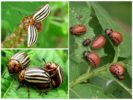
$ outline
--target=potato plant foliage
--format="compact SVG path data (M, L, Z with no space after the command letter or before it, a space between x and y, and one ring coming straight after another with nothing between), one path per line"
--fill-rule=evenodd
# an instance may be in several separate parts
M44 63L42 59L45 58L46 62L51 62L51 61L59 64L62 68L64 72L64 81L63 83L59 88L50 90L47 93L47 94L44 93L40 95L38 90L31 86L29 87L30 91L30 98L67 98L68 96L68 76L67 72L68 64L68 54L66 50L56 50L58 51L50 50L24 50L21 52L25 52L30 56L31 62L29 67L33 67L34 66L39 67L43 67ZM3 50L2 53L2 73L1 78L2 76L1 82L2 92L1 97L4 98L26 98L28 97L28 93L26 87L24 86L20 87L20 89L16 90L19 84L17 75L15 76L13 76L9 75L7 67L7 63L9 58L17 52L21 51L19 50L13 50L15 51L9 50Z
M81 36L75 36L70 34L69 39L70 37L70 69L69 67L70 78L69 83L70 81L70 87L69 91L70 95L69 94L70 98L131 98L132 93L131 92L132 84L131 80L132 76L131 67L132 67L131 62L131 33L128 33L124 31L123 30L115 21L113 21L108 12L97 3L89 2L70 2L70 7L69 11L70 19L70 26L72 26L76 24L82 24L86 25L87 29L87 33ZM114 46L108 37L106 37L106 43L103 48L97 50L93 50L93 51L97 53L98 53L101 58L101 62L99 66L95 69L90 66L83 58L83 52L86 51L92 50L90 47L90 46L85 47L82 45L82 41L88 36L91 40L96 36L101 34L105 34L104 31L107 28L112 28L112 29L122 33L123 37L123 41L118 47ZM115 63L113 62L118 62L123 64L125 67L124 80L121 81L115 78L109 71L110 64Z

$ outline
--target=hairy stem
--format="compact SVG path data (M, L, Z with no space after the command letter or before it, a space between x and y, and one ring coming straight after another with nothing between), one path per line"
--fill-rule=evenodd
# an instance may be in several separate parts
M20 44L24 43L24 39L27 34L28 33L24 30L23 25L24 24L20 24L18 28L16 29L15 30L15 31L10 34L10 35L6 37L4 41L2 43L2 47L6 48L10 48L19 47Z

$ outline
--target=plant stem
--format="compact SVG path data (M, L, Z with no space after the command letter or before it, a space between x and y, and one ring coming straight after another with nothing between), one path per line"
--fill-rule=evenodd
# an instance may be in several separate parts
M114 47L115 53L114 59L112 63L116 63L118 59L119 53L119 47Z
M75 90L74 92L74 90L70 88L70 91L74 93L78 98L81 98L79 94L78 96L78 92L77 94Z
M106 64L106 65L94 70L94 71L89 72L88 70L87 72L76 79L70 82L70 88L71 88L78 84L83 82L92 77L97 76L95 75L100 74L98 73L106 70L107 70L107 67L105 66L108 66L113 63L110 63ZM123 84L121 82L114 78L115 81L122 87L131 95L132 95L132 93L131 89L130 89Z
M114 78L115 81L122 87L131 95L132 95L132 93L131 89L130 89L122 83L116 79Z
M74 81L70 82L70 87L72 87L79 83L83 82L88 79L92 77L97 75L98 73L106 70L107 68L106 67L108 64L105 65L99 68L94 70L94 71L91 72L87 71L87 72L76 79Z
M27 34L28 33L24 30L23 25L22 23L21 23L18 28L16 28L14 32L12 32L9 36L8 35L2 43L2 47L6 48L10 48L19 47L20 44L24 43L24 39Z

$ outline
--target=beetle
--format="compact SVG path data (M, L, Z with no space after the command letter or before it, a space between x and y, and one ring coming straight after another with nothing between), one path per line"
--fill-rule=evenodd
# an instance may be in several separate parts
M70 33L73 35L81 35L85 33L86 33L87 29L85 25L81 24L76 24L78 25L74 25L70 27Z
M43 68L37 67L30 67L32 68L28 68L23 70L19 73L19 79L20 87L22 85L26 85L28 87L30 84L33 88L34 87L38 89L42 92L46 92L48 90L52 88L51 85L51 80L50 76ZM28 97L29 95L29 88L28 90Z
M119 79L122 80L124 79L124 74L125 70L123 65L118 63L115 63L111 65L109 69L112 74Z
M91 42L92 41L88 38L86 38L83 42L83 46L88 46Z
M42 29L42 21L48 16L50 12L50 8L48 4L45 5L35 13L33 15L25 17L25 19L24 17L22 21L24 29L27 31L28 31L28 37L27 46L29 47L35 43L37 39L38 35L38 31L39 33Z
M63 82L64 80L64 76L63 69L57 64L53 62L46 62L44 58L43 61L45 62L44 66L44 70L49 73L51 78L52 84L53 87L56 88L60 86Z
M19 52L15 54L9 59L8 64L8 70L10 74L18 73L23 69L24 69L29 66L30 61L30 57L25 53L23 52Z
M114 31L111 29L106 29L105 32L111 39L114 45L117 46L123 41L123 38L121 33L119 32Z
M95 68L100 64L100 56L99 58L98 54L94 53L96 52L84 51L83 55L85 59L85 60L89 61L90 65Z
M102 35L100 35L96 37L95 38L92 43L91 48L94 49L99 49L103 47L105 45L106 41L105 37Z

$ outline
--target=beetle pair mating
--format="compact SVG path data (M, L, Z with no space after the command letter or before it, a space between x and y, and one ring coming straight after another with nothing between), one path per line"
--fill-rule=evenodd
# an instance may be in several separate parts
M26 53L22 52L19 52L17 53L11 57L11 58L8 63L8 70L10 74L18 73L19 75L19 79L20 85L23 84L28 85L26 86L31 85L34 87L35 87L40 90L45 91L48 89L55 88L59 87L63 82L64 77L63 72L63 71L59 65L55 63L51 62L47 62L47 64L45 61L44 67L40 68L42 67L34 67L28 68L30 62L30 58Z
M32 16L28 16L23 19L22 22L24 29L28 32L28 36L27 45L29 47L33 45L36 41L38 36L38 33L36 32L40 32L42 29L42 20L43 20L48 16L50 12L50 8L48 4L47 4L44 6L34 14Z

